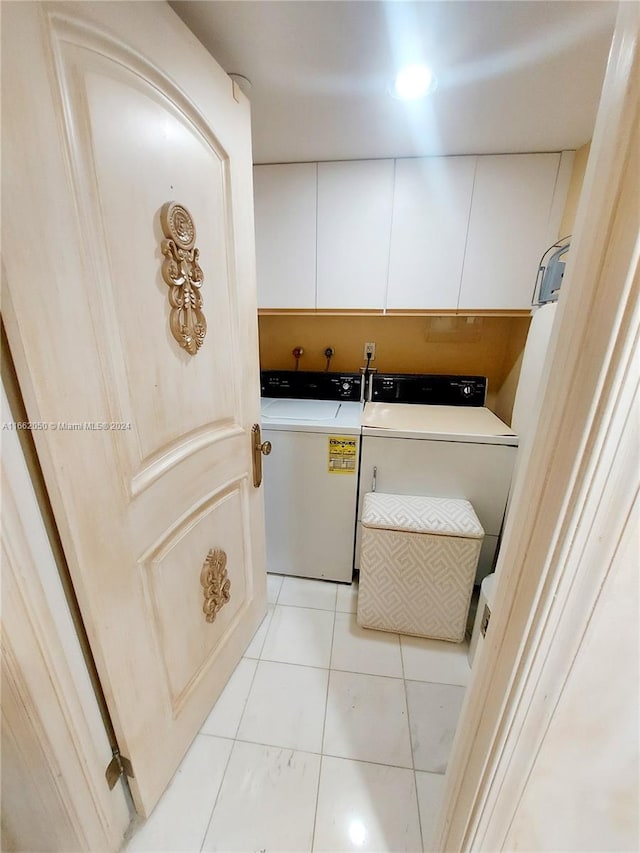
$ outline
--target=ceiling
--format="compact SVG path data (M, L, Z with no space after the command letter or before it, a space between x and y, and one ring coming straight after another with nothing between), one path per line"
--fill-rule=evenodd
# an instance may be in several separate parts
M579 147L591 138L616 14L616 3L555 0L424 2L343 0L176 0L171 6L227 72L249 77L255 163L377 158L448 154L554 151ZM422 101L402 102L389 96L388 86L401 63L427 61L439 80L435 92Z

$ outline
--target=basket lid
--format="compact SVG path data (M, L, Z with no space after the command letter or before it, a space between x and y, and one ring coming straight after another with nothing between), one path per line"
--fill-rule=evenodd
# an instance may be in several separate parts
M468 538L484 538L484 531L470 502L464 499L387 494L375 492L365 494L363 508L362 523L365 527Z

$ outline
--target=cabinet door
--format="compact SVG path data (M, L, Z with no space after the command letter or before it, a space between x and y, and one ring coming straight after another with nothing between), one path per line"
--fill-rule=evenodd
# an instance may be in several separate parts
M530 309L539 261L543 253L556 238L550 227L550 218L560 158L560 154L478 156L469 230L459 304L459 309Z
M314 309L316 305L316 220L317 168L315 163L264 165L254 167L254 190L258 308L303 308Z
M466 157L439 157L398 160L396 166L387 309L456 309L458 303L473 187L476 156Z
M318 229L317 308L382 309L385 304L388 272L394 165L392 160L318 163Z

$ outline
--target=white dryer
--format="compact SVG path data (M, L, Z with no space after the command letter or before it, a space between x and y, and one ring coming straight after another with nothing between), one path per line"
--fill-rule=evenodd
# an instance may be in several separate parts
M484 405L486 394L486 377L379 374L372 377L372 402L366 403L362 421L362 441L358 527L358 546L362 502L365 492L375 489L387 493L463 498L471 502L485 531L485 536L476 579L477 584L492 570L508 496L518 444L518 436Z
M261 379L262 438L272 443L272 453L263 460L266 533L267 567L268 572L351 583L353 574L362 404L360 374L347 374L286 371L262 371Z

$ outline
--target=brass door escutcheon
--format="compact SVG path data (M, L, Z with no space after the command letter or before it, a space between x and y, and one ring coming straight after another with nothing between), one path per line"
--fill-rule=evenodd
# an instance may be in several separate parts
M206 319L202 310L203 304L201 292L204 275L199 263L199 250L195 246L196 233L193 219L186 207L172 201L164 204L160 212L161 225L165 239L161 242L161 250L164 257L162 268L162 276L169 289L170 316L169 321L172 335L183 349L191 355L195 355L203 344L207 329Z
M203 589L204 601L202 610L208 623L213 623L218 612L230 599L230 589L231 583L227 574L227 555L225 551L219 548L211 548L208 553L201 570L200 582Z
M271 441L266 441L262 442L260 426L255 423L252 428L253 470L253 481L254 487L258 488L261 484L262 480L262 455L270 455L272 448Z

